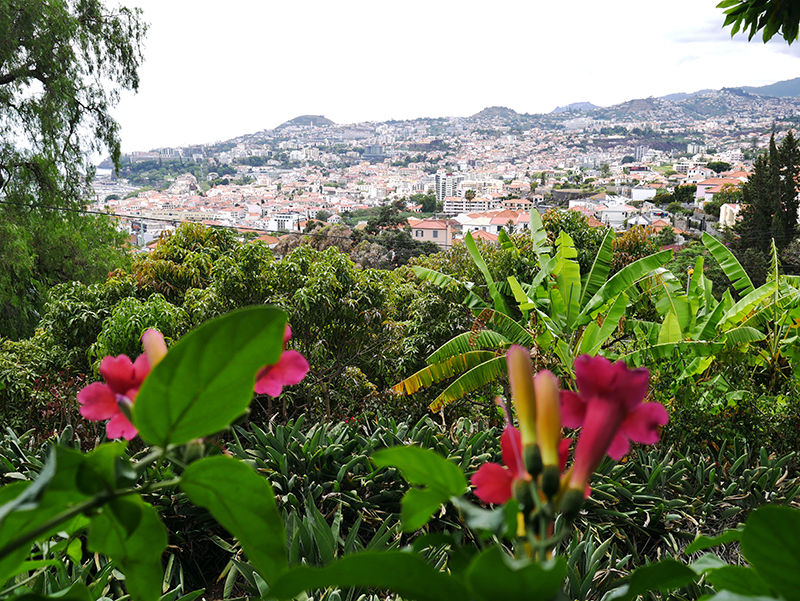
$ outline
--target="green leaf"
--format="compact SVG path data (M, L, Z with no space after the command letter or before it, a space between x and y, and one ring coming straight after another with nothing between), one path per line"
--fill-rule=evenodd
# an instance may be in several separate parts
M659 331L658 342L659 345L679 342L682 338L680 323L674 312L670 311L664 320Z
M495 349L509 347L511 343L508 338L492 330L481 330L475 331L465 332L454 337L443 345L427 358L428 364L435 364L457 355L480 349Z
M729 565L717 556L712 553L705 553L691 564L691 569L698 575L725 567Z
M593 319L592 313L600 308L611 299L616 297L654 270L662 266L672 259L672 250L665 250L642 258L626 266L609 279L593 296L582 309L580 314L575 321L574 326L584 325Z
M57 467L36 508L28 511L15 511L8 514L0 531L0 582L5 582L25 560L29 553L30 545L24 544L12 550L8 547L60 514L73 505L86 500L87 496L80 492L76 484L77 472L85 457L82 453L58 446L56 450L55 463ZM22 495L32 484L28 482L19 482L0 487L0 507ZM73 529L70 523L60 523L41 535L39 541L60 531L68 531Z
M741 541L741 549L746 559L757 571L760 576L788 601L800 600L800 539L797 535L800 530L800 511L785 506L767 505L752 512L746 521Z
M86 456L79 468L77 476L77 484L80 490L89 496L105 490L112 490L116 484L116 465L118 460L124 456L127 444L120 442L103 444L99 446Z
M497 289L493 278L488 268L479 251L472 235L468 231L464 239L465 246L474 262L485 278L489 291L490 295L494 302L494 309L507 315L509 314L509 310L502 295Z
M390 590L398 594L404 599L420 601L462 601L469 598L466 588L459 580L447 573L433 568L416 554L397 551L365 552L346 556L330 566L318 569L303 566L291 569L282 576L270 589L270 595L280 600L293 598L304 591L334 587L366 587L383 590Z
M153 507L145 503L138 497L123 497L118 502L138 506L141 516L138 526L131 532L118 520L116 514L107 508L92 517L88 541L89 551L105 554L116 562L125 575L128 591L134 601L157 601L161 595L161 584L163 580L163 572L161 564L161 556L167 545L167 535L165 529Z
M711 572L707 576L707 580L718 590L727 590L739 594L752 596L756 596L764 593L770 590L770 586L758 575L757 571L749 567L739 566L725 566Z
M379 451L372 455L373 461L378 468L393 466L400 469L406 479L412 486L419 487L410 489L403 499L402 504L401 520L405 531L414 531L423 526L440 506L454 496L459 496L466 492L467 486L466 478L460 468L433 451L413 446L397 446Z
M612 244L615 236L613 229L608 228L599 248L585 282L579 305L583 307L587 301L593 297L594 295L607 280L613 258Z
M581 340L581 353L587 353L591 355L596 355L616 330L621 320L625 313L629 300L626 294L623 291L616 299L610 309L603 318L602 326L596 329L593 328L593 333L590 340L585 337L589 330L589 326L594 325L596 326L596 322L591 322L584 331L584 339Z
M540 215L537 209L531 207L530 216L530 236L533 243L533 251L539 258L541 263L542 256L549 255L551 248L547 244L548 236Z
M217 521L239 540L250 561L268 583L273 583L288 564L283 522L277 509L272 489L266 479L258 475L248 466L237 459L221 456L205 458L190 464L181 478L181 487L193 503L208 509Z
M56 472L56 464L57 460L55 451L51 448L48 458L43 468L35 480L18 495L11 500L1 505L0 506L0 529L6 517L11 513L17 511L29 511L38 507L45 492Z
M459 510L467 526L472 530L483 531L487 531L497 535L502 535L506 530L506 517L505 506L501 506L491 510L482 508L468 501L462 497L455 497L450 500Z
M237 417L243 413L252 398L256 374L260 368L277 362L282 352L286 317L283 311L272 307L258 306L236 311L207 322L181 339L147 377L137 397L133 410L133 421L143 439L155 445L183 444L192 439L212 434L225 428Z
M733 286L741 296L745 296L755 290L752 282L744 269L730 250L707 232L703 232L702 241L717 261L725 274L732 283Z
M68 601L94 601L94 597L83 582L76 582L68 588L46 596L35 593L28 593L13 597L15 601L45 601L49 600Z
M650 591L658 590L663 591L683 587L688 585L695 581L698 576L690 567L671 559L667 559L656 563L643 566L635 570L631 575L627 591L614 599L620 599L624 601L630 601L636 597Z
M559 557L548 565L530 562L519 562L508 556L500 546L492 546L473 559L465 573L468 585L478 598L484 601L513 601L550 600L562 589L566 573L566 559Z
M556 277L556 287L560 293L563 305L564 322L567 327L572 329L575 320L580 312L581 286L580 266L576 260L577 252L572 239L565 231L561 231L557 243L556 264L553 273Z

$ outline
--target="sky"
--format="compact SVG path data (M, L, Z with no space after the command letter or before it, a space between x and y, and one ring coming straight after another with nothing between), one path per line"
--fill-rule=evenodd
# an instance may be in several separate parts
M777 36L767 44L721 29L724 17L715 0L673 0L664 3L639 0L571 0L567 2L523 0L407 0L403 2L247 0L124 0L123 5L140 7L149 26L138 93L124 92L112 115L121 123L123 152L215 142L275 127L302 114L323 115L337 123L472 115L489 106L504 106L521 113L544 113L569 103L587 101L603 107L637 98L728 87L764 85L800 76L800 41L790 46Z

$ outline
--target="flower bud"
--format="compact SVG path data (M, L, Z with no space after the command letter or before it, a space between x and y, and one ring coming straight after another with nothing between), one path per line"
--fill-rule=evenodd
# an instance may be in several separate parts
M149 327L142 336L142 342L149 365L152 370L163 358L167 353L167 349L162 333Z
M561 426L560 392L558 379L549 371L545 370L538 373L533 381L534 386L536 410L536 431L542 458L542 464L547 467L559 467L559 445L562 437Z
M519 425L523 447L536 444L536 409L532 370L529 351L522 346L514 345L507 351L508 372L515 410Z

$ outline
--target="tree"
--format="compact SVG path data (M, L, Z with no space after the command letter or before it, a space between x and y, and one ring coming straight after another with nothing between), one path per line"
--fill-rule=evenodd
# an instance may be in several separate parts
M119 126L109 113L118 98L118 89L137 90L139 82L138 69L142 61L141 44L147 28L138 9L108 8L99 0L0 0L0 204L0 263L9 267L0 281L0 335L23 336L31 332L38 319L48 289L60 282L79 280L88 283L120 265L118 249L122 241L109 220L56 209L82 209L85 205L86 189L93 176L92 153L108 153L118 169L120 153Z
M601 177L606 178L612 177L611 176L612 172L610 167L608 163L603 163L601 166L600 171Z
M797 39L800 20L800 5L796 2L781 0L725 0L717 6L726 9L724 12L726 16L723 27L731 26L731 33L732 37L740 31L745 32L749 27L748 41L752 40L756 33L763 30L762 40L766 43L778 32L790 45Z
M630 155L627 155L622 158L621 163L621 164L625 165L626 164L635 162L635 157L634 157Z
M714 161L708 163L707 167L717 173L728 171L731 169L731 164L723 161Z
M735 229L739 237L738 248L758 251L766 256L770 249L771 240L774 239L779 253L794 239L797 232L798 198L797 182L800 177L800 151L797 140L790 131L781 143L780 148L775 144L774 133L771 138L768 151L757 158L750 178L742 187L742 202L741 219Z
M681 203L694 203L697 186L694 184L685 185L676 187L673 193L673 201Z

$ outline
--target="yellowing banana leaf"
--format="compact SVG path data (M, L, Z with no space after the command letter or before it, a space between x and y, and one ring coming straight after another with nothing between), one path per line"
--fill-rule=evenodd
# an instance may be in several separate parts
M512 344L506 337L494 331L493 330L482 330L466 332L458 335L445 343L427 358L427 363L430 364L440 363L450 357L476 350L506 348Z
M463 373L496 357L497 353L485 350L466 352L443 361L426 367L393 386L393 390L407 394L412 394L418 390L452 377L457 374Z
M488 360L469 370L457 379L430 404L430 410L436 411L478 389L487 384L494 382L506 373L507 367L505 354Z

